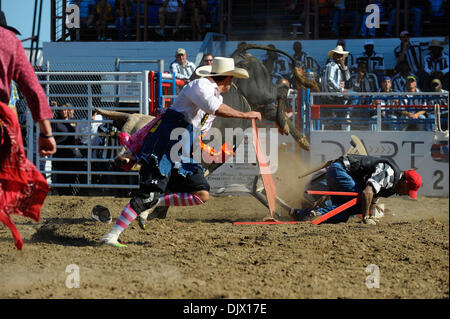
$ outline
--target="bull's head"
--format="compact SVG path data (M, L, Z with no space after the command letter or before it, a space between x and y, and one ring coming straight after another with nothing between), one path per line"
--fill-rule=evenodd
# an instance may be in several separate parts
M283 134L291 134L298 144L304 149L309 150L309 144L305 136L297 130L290 120L288 120L285 110L287 103L287 93L289 88L282 84L277 86L272 83L271 75L262 62L251 56L244 53L248 50L258 49L277 52L286 55L292 62L295 67L295 61L290 55L283 51L274 48L253 44L247 44L239 47L232 55L235 61L236 66L246 69L250 76L250 80L235 79L234 82L240 93L245 96L251 108L261 112L263 117L268 120L275 121L278 127ZM319 87L315 81L306 78L300 68L294 67L293 74L293 79L297 88L309 88L314 91L319 92Z

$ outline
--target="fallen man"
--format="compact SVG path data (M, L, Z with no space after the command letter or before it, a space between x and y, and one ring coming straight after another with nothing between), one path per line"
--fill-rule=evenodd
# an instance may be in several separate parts
M356 192L360 194L359 199L360 205L355 205L330 218L325 222L332 223L346 222L350 216L362 214L364 224L376 225L376 218L372 217L370 212L374 209L379 197L389 197L393 195L409 195L411 198L416 199L418 190L422 184L421 176L415 170L401 171L395 163L389 159L370 156L351 154L335 159L326 170L326 183L330 191L349 192ZM331 196L331 202L323 206L310 209L292 209L289 214L294 220L303 221L311 220L317 217L327 213L350 200L349 196Z

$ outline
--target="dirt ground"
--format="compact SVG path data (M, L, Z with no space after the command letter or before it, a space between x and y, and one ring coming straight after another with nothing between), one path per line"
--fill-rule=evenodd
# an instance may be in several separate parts
M275 225L233 225L237 221L261 221L268 213L267 209L251 196L214 197L203 206L191 208L171 208L165 220L153 220L146 231L140 230L136 221L121 235L121 240L128 244L128 248L97 246L98 239L113 226L97 222L89 217L93 205L102 204L109 207L115 219L129 198L49 196L43 209L41 222L37 223L18 217L13 217L24 240L23 251L16 250L8 229L0 224L0 298L239 298L288 298L292 299L311 298L449 298L449 217L448 198L419 198L418 202L397 197L382 201L393 211L376 226L363 225L356 218L345 224L316 226L306 223ZM375 272L366 272L366 267L373 264L379 269L379 288L367 288L366 279ZM68 288L66 282L74 272L70 265L79 267L79 288Z
M129 246L125 248L98 246L98 239L114 225L100 223L90 217L92 207L99 204L109 207L114 222L130 198L103 197L48 196L42 209L41 222L37 223L18 216L13 217L24 241L23 251L15 249L9 229L0 223L0 298L67 298L174 299L225 298L240 299L369 298L449 298L449 198L419 197L417 201L401 197L382 199L387 209L386 215L377 226L363 225L357 217L344 224L322 224L317 226L305 223L274 225L233 225L239 221L261 221L269 214L267 209L252 196L229 196L212 197L206 204L194 207L171 207L166 219L152 220L144 232L135 220L119 238ZM292 176L292 169L287 169L276 174L277 193L291 205L297 207L302 184ZM72 288L78 276L79 288ZM287 212L277 208L283 215Z

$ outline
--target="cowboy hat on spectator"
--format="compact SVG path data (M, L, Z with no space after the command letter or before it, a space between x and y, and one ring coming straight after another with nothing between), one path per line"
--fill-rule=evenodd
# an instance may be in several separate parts
M328 53L328 57L331 58L332 58L333 54L335 53L339 54L344 55L345 58L349 53L348 51L344 51L342 46L340 45L339 45L334 49L330 50Z

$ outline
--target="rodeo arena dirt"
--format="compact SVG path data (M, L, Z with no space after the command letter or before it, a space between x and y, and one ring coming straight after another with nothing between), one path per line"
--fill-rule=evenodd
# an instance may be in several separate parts
M301 60L291 53L300 25L280 40L244 39L220 32L199 33L203 41L185 41L180 32L190 33L190 25L173 31L174 40L158 25L147 28L133 35L114 32L113 24L91 41L82 39L97 28L63 28L65 35L52 35L52 41L44 43L42 64L31 63L39 90L54 116L45 124L34 122L47 111L36 111L28 89L20 78L14 79L9 105L1 99L0 130L0 222L0 299L58 299L185 300L181 307L172 310L176 319L200 312L187 301L199 299L244 301L326 299L449 299L449 198L448 125L448 72L419 91L409 90L412 83L425 84L425 75L408 75L404 84L408 89L392 91L385 88L401 76L393 50L399 43L398 38L351 38L346 44L319 38L301 40L309 58ZM197 123L194 116L189 120L212 132L189 141L198 147L210 191L204 204L201 191L181 193L169 200L171 184L164 192L144 191L144 173L150 165L145 150L154 133L163 135L169 112L181 114L180 100L201 115ZM19 207L39 205L39 199L31 198L37 184L29 183L27 191L18 191L8 176L10 160L20 145L22 152L16 163L27 175L33 163L48 191L37 215L21 214ZM362 48L371 45L385 59L383 69L363 70L361 65L372 68L369 56L363 63L355 61ZM435 46L448 52L448 37L415 36L424 57ZM332 174L340 168L354 179L354 190L335 188ZM188 102L194 89L206 95L205 81L217 88L205 102ZM159 156L155 166L161 176L164 164L171 163L171 172L183 169L181 162ZM332 68L339 73L336 91L330 90ZM51 149L53 137L56 141L57 152L47 156L42 150ZM3 29L10 25L0 23L0 36L17 36ZM212 65L203 65L205 52L212 52ZM285 62L289 73L277 73L275 67ZM207 116L213 101L220 101L213 116ZM67 19L51 13L57 27ZM120 238L104 239L120 227ZM189 65L196 79L185 77ZM359 176L350 173L358 161ZM66 5L66 1L52 0L53 5ZM368 75L363 81L356 76L366 71ZM376 90L369 91L370 83L376 83ZM331 222L346 215L344 222ZM270 70L270 58L277 61Z

